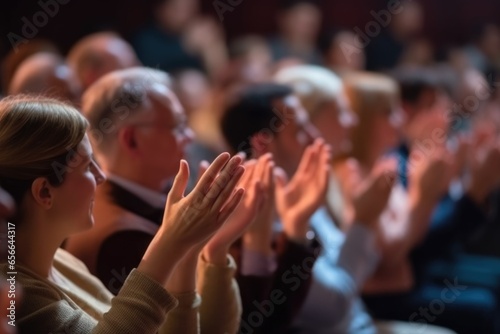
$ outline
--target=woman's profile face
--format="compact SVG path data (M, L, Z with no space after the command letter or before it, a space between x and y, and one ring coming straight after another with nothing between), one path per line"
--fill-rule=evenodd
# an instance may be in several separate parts
M319 130L322 136L331 147L333 156L349 151L351 149L350 134L351 128L357 124L357 116L350 107L347 97L346 98L342 92L336 100L325 104L317 113L313 118L313 123Z
M52 187L53 195L53 204L51 208L55 217L62 223L61 229L65 229L68 235L86 230L92 226L94 221L92 212L93 208L96 186L102 183L105 179L104 174L93 159L93 152L89 141L86 134L78 146L77 151L70 161L68 161L68 170L64 176L64 180L60 186Z

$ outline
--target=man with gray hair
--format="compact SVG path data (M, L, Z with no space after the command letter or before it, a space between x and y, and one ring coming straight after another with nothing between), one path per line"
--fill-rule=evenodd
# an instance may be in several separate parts
M67 242L67 249L86 263L90 271L100 278L108 289L116 294L130 271L137 266L162 221L166 198L165 191L177 172L180 160L184 158L184 148L192 139L192 132L187 126L183 109L176 96L170 89L170 78L165 72L144 68L131 68L107 74L91 86L85 93L82 100L82 110L90 124L89 136L101 165L107 176L107 181L97 190L94 209L95 228L87 232L73 236ZM165 333L196 333L200 331L210 333L235 333L239 325L241 309L238 287L233 277L236 270L234 260L227 254L223 237L220 230L210 240L200 256L200 250L186 254L167 285L179 301L179 306L173 313L175 326L169 327ZM195 289L197 288L203 300L202 305Z

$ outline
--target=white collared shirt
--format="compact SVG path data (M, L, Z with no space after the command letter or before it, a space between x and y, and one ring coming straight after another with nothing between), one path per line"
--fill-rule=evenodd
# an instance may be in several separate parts
M107 179L115 183L130 192L137 196L150 205L155 208L164 208L166 203L167 195L150 189L136 183L113 174L107 174Z

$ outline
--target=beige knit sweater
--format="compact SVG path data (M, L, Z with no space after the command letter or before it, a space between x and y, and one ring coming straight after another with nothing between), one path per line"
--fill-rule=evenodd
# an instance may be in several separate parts
M130 274L118 295L114 297L95 276L91 275L83 263L66 251L59 249L56 253L53 266L56 279L49 280L18 264L16 268L16 282L22 286L23 296L21 305L17 304L16 315L16 326L21 334L28 333L39 334L80 333L145 334L149 333L172 334L200 334L199 310L202 299L194 292L174 296L169 294L160 284L134 269ZM228 301L233 303L234 313L221 315L215 318L202 316L206 334L231 334L237 331L241 310L241 304L230 297L237 291L237 286L232 285L235 265L231 258L227 268L218 268L201 261L198 271L205 271L209 280L217 280L219 285L227 284L227 288L217 291L204 291L202 287L210 286L211 282L199 282L202 296L208 299L213 298L220 299L221 303ZM4 274L9 270L3 263L0 267ZM217 296L216 292L223 293Z

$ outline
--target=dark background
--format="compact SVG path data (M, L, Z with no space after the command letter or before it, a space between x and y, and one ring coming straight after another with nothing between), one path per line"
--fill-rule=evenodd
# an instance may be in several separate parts
M89 33L106 28L116 30L126 37L139 27L148 21L155 0L123 0L119 1L81 0L64 0L69 2L59 7L59 12L44 26L40 28L36 37L52 39L64 53L79 38ZM466 43L475 27L484 22L495 22L500 25L500 0L420 0L425 12L425 34L438 49L452 45ZM224 26L228 39L247 33L272 34L276 27L276 12L279 4L279 0L244 0L231 12L224 13L224 21L220 22ZM319 2L324 15L323 27L342 27L353 28L357 26L364 31L365 24L374 19L369 11L378 11L386 8L386 2L379 0L324 0ZM2 0L0 16L1 35L0 48L1 56L10 50L11 46L6 34L11 32L21 35L23 16L33 23L33 15L42 9L38 2L57 1L55 0L18 0L12 1ZM201 0L204 13L218 17L214 7L214 0Z

